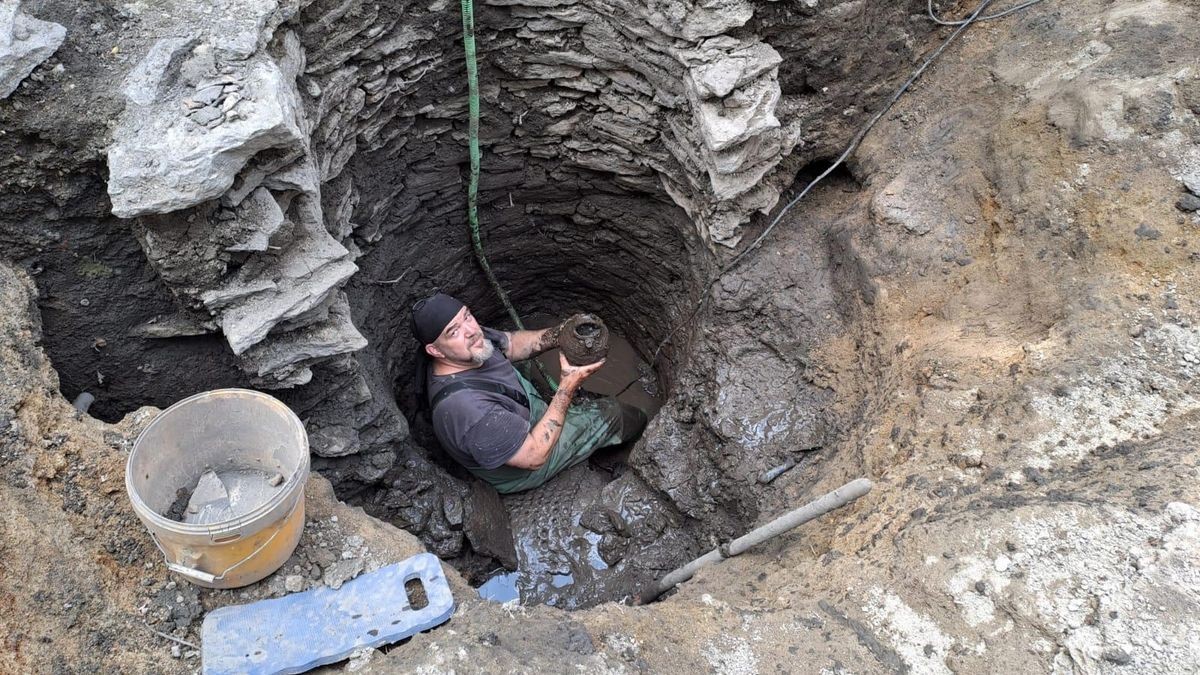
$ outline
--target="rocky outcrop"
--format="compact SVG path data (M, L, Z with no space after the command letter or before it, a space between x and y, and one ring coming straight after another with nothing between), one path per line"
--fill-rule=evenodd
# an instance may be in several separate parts
M53 55L65 39L66 29L60 24L35 18L22 11L20 0L4 0L0 5L0 99L6 99L34 69Z
M234 180L254 155L270 150L291 157L301 155L306 139L300 127L294 71L285 73L274 60L263 55L236 64L217 60L212 44L197 39L171 38L159 40L130 76L125 91L130 103L109 153L109 190L114 214L121 217L174 212L220 197L233 186Z
M461 154L465 94L459 81L457 25L449 8L403 21L393 12L352 0L238 6L216 28L155 42L128 77L125 89L129 102L109 152L109 193L117 216L140 217L139 230L149 257L184 304L212 315L236 355L286 332L289 345L306 341L295 329L312 324L355 269L353 260L387 235L418 221L426 228L461 222L461 162L447 162L447 153ZM482 6L479 33L484 90L484 204L516 206L512 192L524 190L522 206L530 216L568 216L584 229L598 219L563 210L557 195L528 190L549 175L562 187L608 182L620 193L670 199L680 206L707 246L735 246L750 215L771 209L803 157L791 157L812 117L776 114L788 102L779 78L784 56L755 32L745 30L757 8L746 2L650 7L611 2L528 4L504 0ZM259 359L243 364L265 386L294 386L312 375ZM329 357L353 351L358 343L344 324L337 332L349 338L307 351ZM811 31L845 22L846 12L804 10ZM806 154L819 151L820 139L811 139ZM448 80L445 93L429 85ZM280 208L266 206L270 194Z
M233 14L243 20L188 38L163 38L154 44L125 81L128 104L108 153L110 172L108 189L116 216L139 217L138 234L152 263L186 307L209 313L256 384L270 389L305 384L313 377L309 365L361 349L367 342L354 326L341 286L357 269L351 253L327 226L321 203L322 176L310 151L309 127L295 82L305 60L297 35L283 31L268 49L271 28L286 16L286 10L251 3Z

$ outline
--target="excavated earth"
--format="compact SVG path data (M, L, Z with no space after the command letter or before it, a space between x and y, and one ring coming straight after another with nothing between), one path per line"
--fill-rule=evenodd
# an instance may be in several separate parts
M493 326L510 326L472 257L465 213L466 107L457 6L344 2L90 3L42 0L0 4L0 611L2 672L199 672L199 627L208 610L345 580L427 549L443 557L458 608L448 625L324 669L357 672L944 672L1179 673L1200 662L1200 305L1200 47L1194 39L1200 4L1178 0L1045 2L969 29L881 121L847 163L788 214L762 245L709 289L704 282L763 230L769 215L824 167L951 28L932 25L918 0L619 4L616 0L493 0L476 7L483 91L481 217L491 263L523 313L544 318L594 311L655 370L663 405L618 472L587 464L503 505L442 458L414 406L407 306L436 287L459 295ZM134 438L162 408L187 394L226 385L269 389L304 419L315 452L304 535L292 559L264 581L232 592L199 589L171 576L124 494L124 465ZM698 575L659 603L639 607L610 601L719 542L861 475L876 485L850 506ZM551 578L596 555L621 579L558 595L553 584L528 590L525 604L485 602L471 585L506 559L503 511ZM97 398L88 415L69 403L84 390Z

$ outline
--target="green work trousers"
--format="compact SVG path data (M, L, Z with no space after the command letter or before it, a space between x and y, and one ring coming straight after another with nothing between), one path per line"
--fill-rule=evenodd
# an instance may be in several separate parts
M494 469L469 469L473 474L495 487L498 492L505 494L524 491L540 486L556 474L586 459L598 449L627 442L636 438L646 426L647 418L643 411L610 397L594 400L576 400L569 407L560 436L545 464L537 470L527 470L505 465ZM518 369L517 376L529 400L531 425L537 425L549 406L539 395L533 384Z

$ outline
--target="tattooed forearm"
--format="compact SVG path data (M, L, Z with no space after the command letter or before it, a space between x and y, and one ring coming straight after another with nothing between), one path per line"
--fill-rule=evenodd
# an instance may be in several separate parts
M587 366L572 366L560 353L561 379L558 388L542 416L532 428L515 456L507 463L513 466L533 470L538 470L545 465L562 433L570 404L582 382L604 364L603 360ZM529 336L529 340L523 342L526 346L544 341L549 331L539 333L530 331L517 334L522 337Z
M533 349L535 354L544 352L556 346L558 341L559 327L556 326L545 330L541 333Z
M520 361L530 358L557 346L559 327L555 326L544 330L528 330L516 331L509 334L509 348L505 353L511 361Z
M519 458L514 461L510 460L509 464L531 470L537 470L546 463L559 439L565 424L566 415L577 387L566 382L555 394L542 417L536 423L518 453Z

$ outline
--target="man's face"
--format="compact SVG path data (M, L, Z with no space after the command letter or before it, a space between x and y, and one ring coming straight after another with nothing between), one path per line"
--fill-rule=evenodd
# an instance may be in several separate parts
M493 347L490 341L484 339L481 328L468 308L464 306L443 330L439 337L431 344L426 346L426 351L432 356L460 366L480 366L493 354Z

